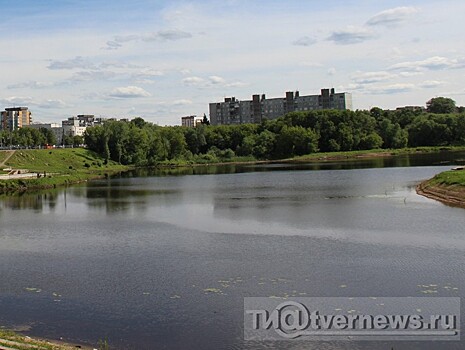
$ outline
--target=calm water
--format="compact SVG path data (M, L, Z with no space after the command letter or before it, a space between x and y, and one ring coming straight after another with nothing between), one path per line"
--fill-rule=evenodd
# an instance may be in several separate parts
M38 336L90 343L106 338L115 349L392 349L464 349L465 343L361 342L316 343L310 342L252 343L243 341L243 298L247 296L337 296L424 296L422 285L437 284L437 296L465 296L465 212L416 195L414 187L418 182L464 161L465 154L442 154L335 163L202 168L154 173L147 171L61 190L3 198L0 202L0 324Z

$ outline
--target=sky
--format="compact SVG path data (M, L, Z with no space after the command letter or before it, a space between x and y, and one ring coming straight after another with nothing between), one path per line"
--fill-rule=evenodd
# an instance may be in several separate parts
M208 114L208 103L223 101L225 97L234 96L241 100L251 99L251 94L264 94L268 97L284 97L286 91L300 91L301 96L319 94L320 89L334 87L336 92L352 92L354 109L369 109L376 106L385 109L408 105L424 105L431 97L443 96L453 98L458 105L465 105L465 39L462 20L465 9L465 0L384 1L326 0L253 1L235 0L212 1L96 0L0 0L0 109L16 106L28 106L35 122L56 122L80 114L92 114L103 117L130 118L138 116L160 125L178 125L182 116Z

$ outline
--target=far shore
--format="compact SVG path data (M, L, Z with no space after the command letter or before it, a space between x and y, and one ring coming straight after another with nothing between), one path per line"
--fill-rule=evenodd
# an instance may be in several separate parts
M20 193L31 190L47 189L76 184L92 180L108 177L114 174L138 168L134 166L122 165L112 161L106 162L100 155L82 148L75 149L38 150L6 151L0 151L1 165L16 169L27 169L31 173L48 174L40 178L28 175L20 175L29 178L18 178L14 179L5 174L0 177L0 193ZM394 149L383 149L337 152L315 153L286 159L264 160L243 160L239 157L226 161L211 163L193 163L182 160L167 161L148 167L162 169L219 166L274 164L284 163L288 164L348 161L360 159L370 159L383 158L409 154L419 154L441 152L465 151L465 147L418 147L416 148Z

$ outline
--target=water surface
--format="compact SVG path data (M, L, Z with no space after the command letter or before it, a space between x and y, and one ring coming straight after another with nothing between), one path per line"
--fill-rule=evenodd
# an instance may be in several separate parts
M457 164L463 164L464 154L440 154L314 164L280 164L140 172L69 188L5 198L0 201L0 324L28 330L28 334L92 343L105 338L117 349L392 349L463 349L465 343L353 342L324 343L306 342L253 343L243 341L243 298L247 296L275 296L285 298L296 296L425 296L423 285L436 285L434 296L464 296L465 212L416 195L414 188L417 183Z

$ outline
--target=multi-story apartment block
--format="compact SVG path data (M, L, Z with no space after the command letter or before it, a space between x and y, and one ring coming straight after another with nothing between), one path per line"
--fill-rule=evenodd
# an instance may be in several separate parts
M186 116L181 118L181 125L184 127L194 127L196 126L195 123L196 116L194 115L190 116Z
M62 126L59 125L61 124L55 123L33 123L35 124L30 124L29 127L37 129L39 129L43 128L51 130L54 134L57 140L56 145L61 145L63 144L63 140L64 130Z
M13 108L6 108L4 112L3 110L0 115L0 130L4 130L13 131L26 126L30 125L32 121L31 113L27 107L15 107Z
M71 117L64 121L62 121L63 133L68 136L83 136L86 128L91 126L102 125L104 121L104 118L95 117L94 115L78 115L75 117Z
M277 98L267 99L265 95L253 95L251 100L240 101L233 97L225 98L224 102L216 103L210 103L209 107L210 115L210 120L212 125L231 124L259 123L264 119L275 119L290 112L327 109L348 110L352 110L352 97L350 93L336 93L334 88L330 89L322 89L320 95L314 95L300 96L299 91L293 92L287 92L285 98Z

